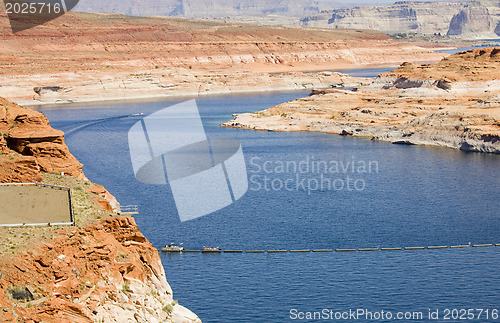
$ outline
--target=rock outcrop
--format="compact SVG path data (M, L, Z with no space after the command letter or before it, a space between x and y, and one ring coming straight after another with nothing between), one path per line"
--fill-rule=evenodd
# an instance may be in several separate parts
M64 141L64 133L51 127L47 118L40 113L23 107L0 98L0 182L38 182L42 180L41 172L56 173L63 173L79 178L84 178L82 166L70 152Z
M377 83L386 78L399 78L437 81L457 83L456 86L463 82L479 82L478 85L485 85L481 82L498 81L500 73L500 47L482 48L471 50L461 52L443 59L439 62L432 64L417 64L405 63L395 70L381 75ZM491 88L486 85L482 90L488 90Z
M345 9L337 9L324 12L318 15L302 18L302 25L312 27L335 28L374 29L389 34L408 34L412 33L425 34L437 34L459 36L468 38L473 37L493 37L499 34L496 27L500 20L500 2L496 0L477 0L479 1L447 2L434 2L400 1L391 5L377 6L368 6Z
M394 143L444 146L469 151L493 153L500 153L500 82L498 78L500 65L500 48L488 48L468 51L457 54L431 65L404 64L397 70L381 75L370 85L358 88L354 91L336 90L317 91L308 97L285 103L264 111L240 115L223 126L260 130L283 131L318 131L358 137L365 137Z
M43 180L43 176L41 172L40 167L35 157L31 156L21 156L11 155L9 151L9 154L4 154L0 155L0 182L5 183L13 183L40 182Z
M114 196L107 191L102 185L96 184L94 182L93 188L88 189L88 191L100 197L101 199L96 201L103 209L109 212L116 212L120 211L120 205Z
M46 117L39 113L0 98L0 182L42 181L42 171L53 173L65 172L74 177L51 174L44 174L51 184L69 186L74 194L73 207L75 218L75 227L68 228L42 227L1 228L0 259L0 322L171 322L201 322L197 316L173 300L172 291L166 280L165 274L158 252L139 230L133 218L112 216L119 206L115 198L103 187L89 182L83 175L80 164L70 153L64 142L64 132L51 128Z
M17 322L120 322L201 322L197 316L173 300L172 290L168 284L158 252L141 233L132 218L119 217L102 220L83 229L61 230L56 238L36 246L28 251L17 253L14 257L2 259L0 263L0 310L2 321Z

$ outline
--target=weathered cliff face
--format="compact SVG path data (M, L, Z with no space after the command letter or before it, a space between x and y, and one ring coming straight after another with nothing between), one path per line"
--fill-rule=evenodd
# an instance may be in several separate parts
M318 13L322 10L331 7L326 3L309 0L287 0L269 1L259 0L255 1L245 0L189 0L157 1L131 0L121 1L113 0L104 2L93 0L87 0L79 3L75 10L89 12L112 12L142 16L153 15L172 16L194 18L205 18L216 17L257 15L276 14L286 16L302 16L306 14L311 14Z
M465 37L493 37L496 31L496 27L500 20L500 2L496 0L484 1L460 2L421 2L405 1L397 2L393 5L365 7L359 7L347 9L338 9L302 19L302 25L312 27L370 29L378 30L388 34L407 33L433 34L437 33Z
M175 302L157 251L140 232L133 219L121 217L106 219L82 229L61 230L56 238L9 258L3 258L0 264L0 302L2 321L25 322L125 322L131 320L135 322L201 322L196 315Z
M304 25L318 27L337 28L374 29L390 34L401 33L419 33L428 34L439 33L446 34L449 28L449 24L454 14L461 10L465 3L461 2L409 2L397 2L393 5L360 7L345 9L337 9L329 12L329 16L324 14L321 19L309 18L303 19Z
M80 178L84 178L82 166L70 152L64 141L64 132L51 128L48 119L40 113L23 107L0 98L0 182L33 182L42 180L41 171L51 173L63 173Z
M399 69L382 75L370 85L359 88L355 91L329 90L317 92L312 96L285 103L261 112L239 115L224 126L261 130L284 131L316 131L368 138L396 143L444 146L468 151L500 153L500 82L498 78L500 65L500 48L487 48L459 53L432 65L403 64Z
M0 13L0 55L3 61L11 63L4 66L0 74L7 76L60 73L62 79L70 81L78 71L82 74L93 73L94 77L124 73L142 75L144 70L152 69L163 70L163 74L172 74L178 68L209 71L219 73L245 70L249 72L264 71L274 72L277 66L290 68L289 64L320 64L340 62L355 64L371 63L380 64L401 59L399 53L409 58L434 60L439 56L431 51L401 43L377 31L331 30L313 30L305 28L290 28L174 18L146 17L129 17L120 15L90 14L71 12L39 28L27 30L17 34L12 34L5 14ZM33 84L30 89L32 96L68 91L63 84ZM12 85L6 81L1 84L4 89ZM59 64L63 59L66 64Z

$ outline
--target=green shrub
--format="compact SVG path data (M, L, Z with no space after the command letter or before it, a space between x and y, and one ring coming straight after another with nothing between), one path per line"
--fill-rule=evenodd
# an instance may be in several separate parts
M163 311L169 314L172 312L173 308L173 306L169 304L168 304L163 307Z
M168 304L163 307L163 311L168 313L169 314L173 311L173 307L178 304L178 301L176 300L174 300L170 303L172 304Z
M124 283L122 287L122 292L125 293L129 293L130 291L130 285L128 283Z

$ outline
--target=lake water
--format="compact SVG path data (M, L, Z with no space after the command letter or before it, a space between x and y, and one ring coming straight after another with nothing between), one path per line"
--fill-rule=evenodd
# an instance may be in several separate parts
M493 43L481 46L465 47L460 47L455 49L437 50L439 52L451 54L455 54L463 51L467 51L473 49L479 48L496 47L500 46L500 44L499 39L486 39L483 41L489 41Z
M337 72L341 73L348 74L352 77L365 77L367 78L376 77L380 74L384 73L389 72L397 68L397 66L386 66L384 67L369 67L361 68L347 69L343 69L329 70L329 72ZM309 72L305 72L306 74L311 73L316 73L319 71L313 71Z
M398 67L378 67L374 68L352 69L347 69L333 70L333 72L338 72L346 74L348 74L352 77L376 77L380 74L392 71L393 70Z
M317 133L287 133L261 132L219 127L235 113L258 111L309 94L306 92L202 97L197 100L207 135L237 138L242 144L250 181L249 191L237 202L215 213L187 222L180 223L169 186L143 185L135 180L128 151L127 132L142 116L128 116L137 113L148 114L181 101L175 100L81 104L39 107L53 126L67 132L66 141L72 153L84 164L84 172L89 179L105 186L123 204L139 204L140 214L135 217L140 229L156 248L173 241L182 242L187 249L199 249L204 246L219 246L225 249L298 249L388 247L448 245L475 243L500 243L500 155L469 153L443 148L396 145L364 139ZM359 309L373 311L400 311L423 312L423 321L428 321L428 310L438 310L442 322L445 309L482 309L490 311L490 320L483 315L477 322L496 321L491 318L491 311L500 309L500 247L459 249L341 253L273 254L161 254L162 262L177 300L200 316L204 322L284 322L294 317L293 311L320 311L324 309L342 312ZM356 171L313 171L314 161L337 165L356 165ZM274 166L287 162L308 165L303 172L284 172ZM323 175L337 181L338 186L319 189L313 185ZM279 183L293 183L290 190L279 188ZM276 184L266 190L264 184L265 179ZM360 172L363 163L372 167ZM373 321L363 316L358 322ZM266 161L268 173L261 169Z

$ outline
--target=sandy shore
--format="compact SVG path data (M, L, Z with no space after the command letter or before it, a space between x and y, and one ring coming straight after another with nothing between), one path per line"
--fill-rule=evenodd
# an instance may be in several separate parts
M42 105L47 104L146 99L174 97L190 97L212 95L264 92L322 89L337 87L353 87L368 83L370 79L351 77L345 74L333 72L311 72L305 73L299 72L277 73L240 73L235 75L225 74L209 74L184 71L175 73L148 72L132 74L124 76L113 76L103 77L97 80L90 77L84 77L76 75L58 75L58 83L64 86L49 86L33 87L26 84L24 76L10 76L6 82L13 85L0 87L0 96L5 97L21 105ZM40 80L46 78L54 78L54 76L38 76L39 83L48 84Z

